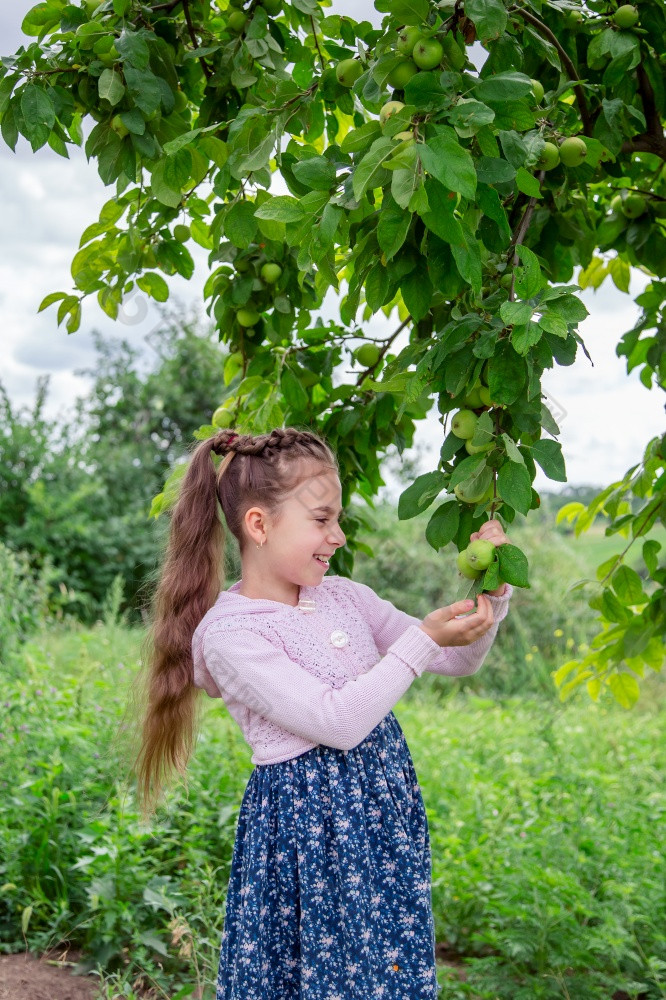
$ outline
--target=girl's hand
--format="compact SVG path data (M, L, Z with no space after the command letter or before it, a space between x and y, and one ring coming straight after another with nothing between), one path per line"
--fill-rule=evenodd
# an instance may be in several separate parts
M464 600L435 610L425 617L419 627L424 631L440 646L458 646L470 644L480 638L495 623L491 603L485 595L481 594L477 598L477 606L473 613L468 614L475 604L472 600Z
M482 524L480 530L471 534L470 541L476 540L480 538L492 542L495 546L499 546L509 541L503 530L499 521L494 518ZM502 584L496 590L487 592L492 596L502 596L505 592L506 588L506 584Z

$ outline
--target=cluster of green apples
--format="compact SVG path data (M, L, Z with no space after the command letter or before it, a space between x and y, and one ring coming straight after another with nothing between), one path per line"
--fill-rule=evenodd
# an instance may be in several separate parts
M229 0L229 5L224 7L218 3L221 12L225 17L225 25L231 33L239 35L245 30L248 20L248 16L243 9L250 0ZM275 16L282 11L282 0L260 0L257 6L261 6L269 16Z
M574 168L580 166L586 159L588 152L587 145L581 136L570 136L562 139L559 144L551 140L546 141L537 163L538 169L545 171L552 170L561 163L565 167Z
M452 32L443 33L435 37L430 31L413 26L406 26L399 30L396 45L396 52L402 57L390 72L387 78L388 83L396 89L402 90L413 76L420 71L430 71L443 65L458 72L465 66L467 59L464 47L459 44ZM343 87L351 88L363 72L363 67L357 59L349 58L340 61L336 67L336 78Z
M648 199L642 193L631 191L627 191L616 194L611 200L610 205L610 210L616 217L623 216L628 220L632 220L640 217L646 212L648 205Z
M491 564L495 558L496 548L492 542L484 539L478 539L470 542L466 549L460 551L457 557L457 566L459 571L465 578L474 580L479 578Z

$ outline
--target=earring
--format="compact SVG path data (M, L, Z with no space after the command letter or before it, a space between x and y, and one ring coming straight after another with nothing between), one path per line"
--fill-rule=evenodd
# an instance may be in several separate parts
M257 546L255 547L260 548L262 546L263 546L265 540L262 540L261 545L257 544Z

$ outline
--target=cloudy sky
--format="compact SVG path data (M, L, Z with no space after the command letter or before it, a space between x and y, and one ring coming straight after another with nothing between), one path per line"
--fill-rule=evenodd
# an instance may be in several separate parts
M89 381L74 371L91 366L95 356L90 331L96 328L109 337L125 338L144 351L147 363L152 353L144 338L156 325L158 316L143 295L125 304L120 322L107 319L94 300L85 301L81 329L71 336L56 324L54 307L37 314L42 297L55 290L69 291L72 285L69 266L84 228L93 221L112 192L101 183L93 160L89 165L83 152L72 145L69 161L57 156L47 146L35 154L21 137L15 154L0 144L0 182L2 186L3 219L0 228L0 303L3 319L0 378L16 407L31 405L38 375L51 375L47 414L67 413L75 397L85 394ZM634 271L629 296L619 292L607 281L598 292L583 293L590 315L579 328L593 362L592 366L582 352L574 365L545 373L544 387L558 416L570 483L603 485L617 478L638 459L640 444L665 429L663 394L645 390L634 373L627 377L624 362L614 354L619 335L634 325L638 312L631 300L647 282L646 276ZM443 433L436 412L418 425L415 448L404 454L419 457L419 472L435 469ZM0 10L1 55L13 52L25 40L20 31L21 20L32 3L16 0ZM190 242L197 265L193 280L170 279L171 295L184 304L201 304L207 253ZM397 324L381 314L363 327L367 336L385 337ZM333 11L354 13L354 0L334 0ZM395 479L386 472L387 494L397 496ZM356 375L350 366L340 374L341 381L354 381ZM561 488L540 476L536 488ZM334 315L334 302L327 301L326 315Z

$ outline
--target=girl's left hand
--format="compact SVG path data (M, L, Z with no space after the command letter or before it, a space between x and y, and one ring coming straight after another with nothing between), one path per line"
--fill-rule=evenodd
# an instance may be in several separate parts
M495 519L491 519L481 525L480 530L470 535L470 542L479 539L483 539L492 542L495 546L499 546L509 541L503 530L499 521ZM502 596L506 590L506 584L501 584L499 588L488 592L490 596Z

